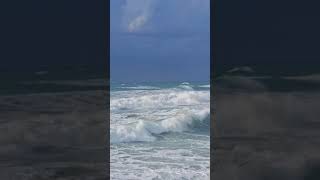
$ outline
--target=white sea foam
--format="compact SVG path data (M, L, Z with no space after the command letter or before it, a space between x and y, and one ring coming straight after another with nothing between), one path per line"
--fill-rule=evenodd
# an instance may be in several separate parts
M120 87L124 89L128 89L143 90L151 90L156 89L154 90L159 89L161 89L159 87L149 86L131 86L127 87Z
M150 91L138 91L140 90L115 92L111 96L111 121L112 123L110 135L112 143L139 141L153 141L157 139L153 135L169 132L181 132L190 130L190 126L198 121L200 122L204 120L208 117L210 112L209 105L210 96L208 91L194 91L172 88L170 89L166 89ZM133 117L132 113L136 113Z
M203 91L190 91L168 90L161 90L157 91L150 92L138 91L134 91L136 92L129 91L121 93L114 93L114 95L111 99L110 105L112 110L127 109L150 109L168 107L166 108L172 107L176 107L190 105L197 105L205 103L209 103L210 98L209 96L209 92Z
M184 85L182 84L178 86L178 88L186 90L193 90L193 87L189 85Z
M146 121L140 120L133 124L122 125L118 125L114 127L111 127L110 135L111 139L111 143L127 142L144 141L152 141L156 140L155 134L159 134L169 132L179 132L188 131L196 121L202 121L209 116L209 108L207 108L202 110L192 111L185 109L179 111L172 115L172 116L160 121Z
M209 179L210 161L210 142L209 129L210 93L207 88L195 88L199 86L187 83L182 83L170 88L148 89L144 89L140 87L124 89L120 91L111 91L110 108L111 112L110 137L111 142L110 163L111 179L166 179L170 180L177 179Z
M120 151L114 150L111 151L111 179L157 179L165 179L172 180L176 179L197 180L204 180L209 179L210 162L209 147L209 137L206 139L198 140L186 139L182 142L189 148L179 149L174 146L169 146L166 144L160 144L156 147L151 148L140 144L133 145L131 149L121 149ZM193 153L198 149L204 148L207 147L206 155ZM125 152L131 152L131 156L129 159ZM177 142L177 146L181 146L181 143ZM194 148L189 146L194 143ZM125 174L122 168L126 169ZM114 163L115 160L119 163Z

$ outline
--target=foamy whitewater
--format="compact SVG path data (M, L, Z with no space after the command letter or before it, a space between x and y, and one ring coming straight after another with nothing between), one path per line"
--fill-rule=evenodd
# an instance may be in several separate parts
M111 170L111 179L131 180L138 179L164 179L168 180L173 179L209 179L210 149L210 123L209 119L210 111L210 86L205 83L170 83L152 84L148 83L140 84L111 84L111 100L110 104L111 112L110 137L111 141Z

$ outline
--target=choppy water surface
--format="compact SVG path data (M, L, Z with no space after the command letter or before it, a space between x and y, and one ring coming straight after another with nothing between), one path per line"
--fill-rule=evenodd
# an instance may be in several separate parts
M111 147L111 179L209 179L210 146L210 131L209 127L210 103L210 86L206 83L168 83L154 84L150 83L138 84L111 84L111 127L110 131Z

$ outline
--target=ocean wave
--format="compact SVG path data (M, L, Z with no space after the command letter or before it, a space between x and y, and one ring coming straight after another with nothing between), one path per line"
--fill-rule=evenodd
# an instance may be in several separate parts
M143 92L137 93L129 92L118 94L114 94L115 97L111 98L110 106L111 104L111 110L132 109L146 109L157 108L182 106L191 105L201 104L210 102L210 95L208 91L181 91L172 89L172 90L168 89L168 90L153 91L153 93L147 92Z
M189 90L193 90L193 88L191 84L187 82L184 82L177 86L178 89Z
M210 88L210 84L206 85L200 85L197 87L206 88Z
M229 73L240 72L244 72L251 73L256 72L250 67L246 66L242 66L240 67L236 67L227 71Z
M129 87L122 87L120 88L126 89L141 90L154 90L161 89L159 87L149 86L131 86Z
M184 85L182 84L177 87L180 89L189 90L193 90L193 87L189 85Z
M320 82L320 74L310 74L310 75L294 76L288 76L282 77L282 79L291 80L305 81L314 82Z
M173 116L160 121L149 121L139 120L137 123L128 125L118 125L114 127L111 127L110 135L111 139L111 143L131 142L144 141L148 142L149 141L154 141L157 139L155 135L158 135L163 133L174 132L178 132L191 131L200 127L205 127L209 128L210 119L209 116L210 112L209 107L201 110L192 110L185 108L180 110Z
M179 88L182 84L177 85L177 86L170 88L155 90L139 90L117 91L111 92L110 108L111 112L111 127L110 131L111 143L131 142L140 141L146 142L157 140L157 135L164 133L173 132L195 131L200 129L202 131L209 128L210 95L209 90L194 90ZM183 86L189 86L185 82Z

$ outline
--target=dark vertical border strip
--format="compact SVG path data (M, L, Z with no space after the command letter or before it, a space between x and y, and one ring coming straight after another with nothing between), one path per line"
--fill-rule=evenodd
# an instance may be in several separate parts
M105 43L105 53L107 64L106 70L107 70L107 80L106 105L107 103L106 112L106 129L107 127L106 133L107 131L106 138L107 136L106 145L107 157L106 161L107 167L106 171L107 175L107 179L110 179L110 0L103 0L104 2L104 21L105 27L104 25L105 31L104 29L105 35L105 39L104 37Z
M215 71L216 50L216 29L215 31L216 23L216 9L215 11L216 5L216 1L218 0L210 0L210 116L211 120L210 127L210 179L213 179L214 165L214 141L216 134L216 122L215 113L214 97L216 96L214 84Z

